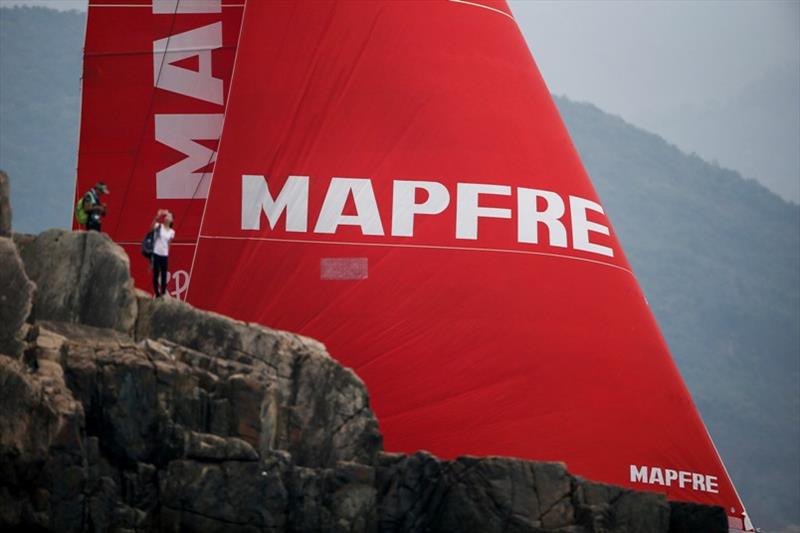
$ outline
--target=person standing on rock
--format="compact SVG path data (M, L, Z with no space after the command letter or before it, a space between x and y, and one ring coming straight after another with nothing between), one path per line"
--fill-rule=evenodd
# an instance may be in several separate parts
M153 285L155 297L159 297L167 293L167 280L168 264L169 246L175 235L174 229L172 229L173 223L173 216L171 212L167 210L159 210L153 220L152 226L155 233L154 239L152 259L153 273Z
M101 202L102 195L111 193L104 182L99 182L83 196L81 209L86 213L86 219L85 226L86 230L101 231L101 220L106 214L106 204Z

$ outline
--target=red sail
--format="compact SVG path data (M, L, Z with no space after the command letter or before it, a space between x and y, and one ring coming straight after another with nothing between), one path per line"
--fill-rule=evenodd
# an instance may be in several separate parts
M181 296L188 286L188 274L217 147L240 27L244 0L90 0L84 56L82 105L76 201L98 181L104 181L112 193L102 200L108 204L108 214L101 229L123 246L131 257L131 268L138 287L151 288L146 259L139 254L140 244L157 210L168 209L174 212L176 236L170 255L171 280L169 286L173 295Z
M504 2L429 1L425 2L252 2L247 5L220 150L200 235L188 298L194 305L321 339L336 359L351 367L367 383L388 450L407 452L425 449L446 458L469 453L564 461L573 472L607 482L667 493L670 498L722 505L739 525L744 509L706 431L514 19Z

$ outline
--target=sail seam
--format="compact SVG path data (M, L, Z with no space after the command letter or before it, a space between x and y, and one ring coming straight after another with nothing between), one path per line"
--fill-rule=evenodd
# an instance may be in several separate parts
M149 4L91 4L87 7L92 8L96 8L100 7L105 8L147 8L149 9L153 7ZM244 4L223 4L221 7L223 8L240 7L244 7Z
M462 4L485 9L505 16L512 20L514 20L513 16L501 10L482 4L474 2L463 0L449 0L450 2Z
M621 270L633 276L632 271L624 267L603 261L562 254L500 248L474 247L434 245L365 242L331 241L303 239L282 239L262 237L247 237L204 235L199 235L198 244L200 239L233 240L253 240L257 241L314 244L354 246L386 247L391 248L406 248L465 251L505 253L543 256L568 259L602 265Z

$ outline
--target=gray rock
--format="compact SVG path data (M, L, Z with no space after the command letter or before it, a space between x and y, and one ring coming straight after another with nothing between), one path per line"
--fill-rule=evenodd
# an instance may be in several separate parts
M187 433L185 454L187 458L205 461L256 461L259 457L258 453L246 442L234 437L222 437L207 433L189 432Z
M227 376L228 403L214 405L216 423L222 425L230 419L232 434L237 434L261 452L276 449L289 451L298 465L307 466L331 466L340 461L373 462L383 444L364 384L351 370L343 368L329 356L321 343L305 337L231 319L214 313L201 311L175 299L153 299L140 295L136 339L159 339L196 350L204 355L192 356L202 368L211 368Z
M669 533L692 533L698 531L702 531L706 533L723 533L728 531L728 520L723 507L703 505L689 502L670 502L670 516L669 520L670 524Z
M669 531L670 509L665 497L661 494L646 492L638 492L616 486L592 482L577 477L573 497L576 510L582 522L593 531L637 532L642 531Z
M500 457L464 457L451 461L441 461L426 453L418 453L411 456L384 453L380 456L377 471L380 531L401 532L445 531L514 532L541 532L545 531L576 532L667 532L669 525L669 508L664 497L658 494L637 492L613 486L592 483L570 475L562 463L540 463Z
M105 446L116 460L128 463L144 462L157 464L184 454L203 460L252 460L272 450L300 451L306 458L302 465L329 465L332 458L350 460L368 459L376 453L379 443L361 436L365 430L377 435L377 425L362 384L353 380L349 372L336 373L338 366L330 358L317 356L324 366L317 379L313 369L304 369L303 364L314 365L314 361L288 349L280 355L266 354L234 360L210 356L165 340L145 339L136 344L128 337L91 327L66 323L44 322L40 326L48 335L64 337L60 352L70 388L86 407L89 433L104 435ZM270 357L296 358L297 371L281 376L264 359ZM371 444L370 448L359 447L358 439L335 448L332 444L338 436L352 434ZM318 416L321 402L328 402L322 415ZM311 390L306 398L296 391ZM300 428L293 434L291 424Z
M43 361L34 373L19 361L0 355L0 478L6 491L0 491L0 529L25 525L46 530L81 531L84 523L84 491L88 477L81 455L83 436L84 417L82 406L74 400L66 386L61 366L52 361Z
M30 312L35 285L31 283L25 273L23 264L12 240L5 237L0 237L0 353L17 357L21 355L23 347L22 338L23 334L21 329Z
M398 454L380 454L376 475L379 503L380 531L389 532L414 532L429 531L442 506L442 502L447 492L447 483L445 479L445 468L440 460L425 452L419 452L409 456Z
M78 443L83 414L79 404L74 400L64 386L63 373L60 365L53 363L41 366L34 374L21 362L5 356L0 356L0 453L16 456L22 463L42 462L47 457L50 447L55 443Z
M171 511L162 516L162 526L168 530L234 531L286 531L289 495L283 483L290 465L288 455L274 454L260 462L227 461L220 463L205 463L183 460L170 462L162 479L160 492L162 505Z
M307 530L316 530L332 532L368 532L377 530L378 518L377 490L375 486L375 471L372 467L356 463L341 462L334 469L325 469L319 475L321 491L318 505L320 520L319 527L307 527ZM304 526L314 526L314 524L300 524Z
M131 332L135 323L137 310L132 278L129 273L129 260L124 251L110 240L107 235L96 232L72 232L52 228L34 237L20 235L15 237L27 274L37 285L34 301L34 315L37 320L52 320L78 323L125 332Z
M11 237L12 221L12 214L10 202L10 186L8 176L4 171L0 170L0 237Z

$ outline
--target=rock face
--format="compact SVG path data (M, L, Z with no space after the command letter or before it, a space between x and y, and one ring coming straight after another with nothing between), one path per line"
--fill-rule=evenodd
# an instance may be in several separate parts
M11 237L11 229L12 215L10 201L10 188L8 176L4 171L0 170L0 237Z
M216 359L174 343L148 339L138 342L114 332L68 323L43 322L31 330L28 365L4 356L0 360L0 465L4 486L0 491L0 527L25 526L54 531L104 531L117 529L140 531L498 531L669 531L670 509L663 496L592 483L570 476L563 465L490 457L441 461L426 453L412 455L378 454L380 439L355 438L367 446L340 450L334 461L328 449L329 440L307 445L302 451L329 458L313 467L300 465L289 452L253 429L269 409L255 415L249 406L249 394L239 394L242 374L265 372L244 363ZM361 427L374 432L371 424L361 422L346 430L357 435Z
M54 320L79 323L126 332L132 331L136 318L136 302L127 254L104 234L93 232L72 232L52 228L36 236L19 235L14 237L29 277L34 281L39 289L35 293L33 314L36 320Z
M258 333L271 351L239 354L231 359L215 357L169 341L146 338L139 341L118 332L73 323L38 321L31 329L25 363L4 356L0 364L0 468L5 486L0 493L0 526L34 526L54 531L105 531L114 527L145 531L174 530L266 531L288 527L291 501L312 498L304 493L307 485L318 488L319 498L328 497L327 488L343 484L342 495L314 504L367 525L360 510L363 491L339 480L343 471L357 480L374 479L374 468L358 462L375 462L382 442L361 381L327 357L318 343L283 333L229 321L231 339L235 333ZM229 320L197 311L179 302L165 300L151 303L177 312L198 313L198 320ZM321 377L312 390L313 376ZM370 484L373 504L375 490Z
M23 334L21 329L31 309L34 286L29 280L25 272L23 264L11 239L4 237L0 237L0 353L16 356L20 355L23 348L22 338Z
M330 466L341 460L373 463L382 443L376 421L369 408L368 398L362 381L351 372L332 360L320 343L312 339L255 325L245 324L210 312L202 312L174 299L153 300L146 296L140 296L136 335L138 339L153 338L183 346L204 354L205 366L213 368L215 373L230 376L225 388L230 391L230 409L244 418L235 424L259 451L277 448L291 453L295 463L304 466Z
M0 238L0 296L3 300L0 354L0 530L91 532L207 531L212 532L451 532L610 532L725 531L725 514L719 508L667 503L663 496L594 483L571 476L563 465L495 457L440 460L422 451L410 456L382 453L382 441L363 383L350 371L335 363L318 341L201 311L173 299L154 300L134 291L123 252L102 234L51 230L38 236L15 236L22 261L12 240Z
M607 485L595 483L571 476L562 463L538 463L498 457L479 458L464 457L448 462L442 462L424 452L409 456L383 454L377 470L379 493L379 531L536 532L540 531L609 532L669 531L670 508L663 496L652 493L642 493Z

